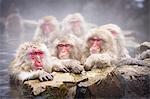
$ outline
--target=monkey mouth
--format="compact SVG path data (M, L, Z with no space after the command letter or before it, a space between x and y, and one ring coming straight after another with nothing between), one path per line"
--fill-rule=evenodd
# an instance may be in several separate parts
M34 64L35 68L38 69L42 69L43 67L42 61L36 60Z
M90 53L92 54L96 54L100 52L100 50L98 49L90 49Z
M61 59L68 59L69 58L69 54L66 52L62 53L59 55L60 60Z
M91 52L90 50L91 54L95 54L98 53L97 50L91 50Z

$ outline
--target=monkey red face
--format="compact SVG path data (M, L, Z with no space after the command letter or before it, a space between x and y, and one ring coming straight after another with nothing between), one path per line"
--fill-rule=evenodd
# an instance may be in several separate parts
M48 34L46 33L51 33L54 29L54 25L52 24L48 21L44 21L44 22L45 23L41 24L41 28L43 32L43 33Z
M57 50L58 54L57 52L59 58L62 59L68 59L70 56L71 51L73 46L70 44L64 43L62 43L60 44L57 45Z
M101 47L102 43L103 40L98 37L91 37L90 39L89 37L88 43L89 41L90 52L91 54L95 54L100 52L101 51Z
M33 49L29 54L29 58L30 58L36 70L38 69L42 69L43 67L42 59L44 58L44 52L40 50L36 49Z

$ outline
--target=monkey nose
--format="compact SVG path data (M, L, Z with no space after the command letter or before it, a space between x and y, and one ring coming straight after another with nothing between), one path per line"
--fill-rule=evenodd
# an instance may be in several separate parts
M66 48L63 48L62 51L64 53L67 51Z
M93 48L97 48L98 46L95 42L92 47Z
M37 55L37 59L40 59L40 57L41 56Z

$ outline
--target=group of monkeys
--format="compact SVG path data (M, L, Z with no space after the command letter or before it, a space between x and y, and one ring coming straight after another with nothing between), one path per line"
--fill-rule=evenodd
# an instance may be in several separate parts
M77 13L68 15L64 18L62 22L58 22L56 18L52 16L46 16L39 20L39 23L32 41L21 44L18 49L15 58L11 63L9 68L11 77L18 80L23 81L31 79L38 79L41 81L45 81L52 80L54 76L52 72L66 72L78 74L82 73L84 71L88 71L94 68L103 68L113 66L117 61L122 59L131 58L125 46L125 41L124 36L120 27L114 24L108 24L100 26L93 25L86 22L81 14Z

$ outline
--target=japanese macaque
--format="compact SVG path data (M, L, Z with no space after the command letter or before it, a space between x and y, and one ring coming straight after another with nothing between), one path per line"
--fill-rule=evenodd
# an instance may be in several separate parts
M22 40L23 39L24 27L22 20L22 17L17 13L13 13L11 14L6 17L5 24L5 31L7 35L6 36L7 38L5 39L10 40L16 39L16 34L18 37L18 39Z
M90 30L86 38L85 39L85 45L83 51L84 51L83 53L82 62L84 65L85 70L90 70L95 67L96 68L101 68L105 67L112 66L113 61L116 61L117 57L117 51L115 41L111 33L108 30L96 28L91 30Z
M125 46L125 40L124 36L120 27L114 24L108 24L100 26L100 28L108 30L111 32L114 38L117 45L118 55L119 58L124 58L125 57L129 58L130 57L128 51Z
M88 30L94 27L96 27L96 25L90 24L86 22L85 21L83 16L79 13L74 13L76 14L71 14L65 17L62 22L61 27L62 25L62 32L65 33L70 33L75 35L80 38L81 38L86 34Z
M149 59L150 57L150 43L149 42L145 42L141 44L140 45L137 49L137 54L135 58L130 58L132 57L128 58L122 58L120 61L119 59L117 64L118 66L127 65L131 65L146 66L150 66L149 61L148 63L142 60Z
M79 47L78 42L73 36L69 35L60 35L54 42L53 51L52 55L55 62L54 66L53 67L53 71L69 72L74 73L81 73L83 71L83 67L80 63L81 55Z
M138 51L136 58L140 60L144 60L145 59L150 58L150 42L145 42L141 44L140 45L137 49L137 53Z
M137 58L133 58L130 56L128 51L125 46L125 39L123 33L122 35L122 31L119 26L112 24L108 24L106 25L100 26L100 29L105 29L109 31L110 31L113 36L113 37L115 40L117 47L118 63L116 62L118 64L115 64L119 66L124 65L141 65L139 66L148 65L146 64L142 61Z
M49 58L49 52L46 46L45 45L45 44L34 42L27 42L22 44L21 44L17 51L15 59L14 59L9 68L10 74L10 76L14 79L16 79L20 81L26 81L24 80L35 79L37 78L41 81L47 80L51 80L53 79L53 75L51 74L52 68L50 65Z
M24 27L22 21L22 19L20 15L16 13L12 14L10 14L7 18L5 24L6 29L5 27L6 31L6 32L11 33L22 33L24 31Z
M36 30L35 34L33 38L34 41L43 42L49 45L49 44L53 43L52 42L56 37L60 31L59 23L55 17L51 16L46 16L42 18L39 22L39 24Z

